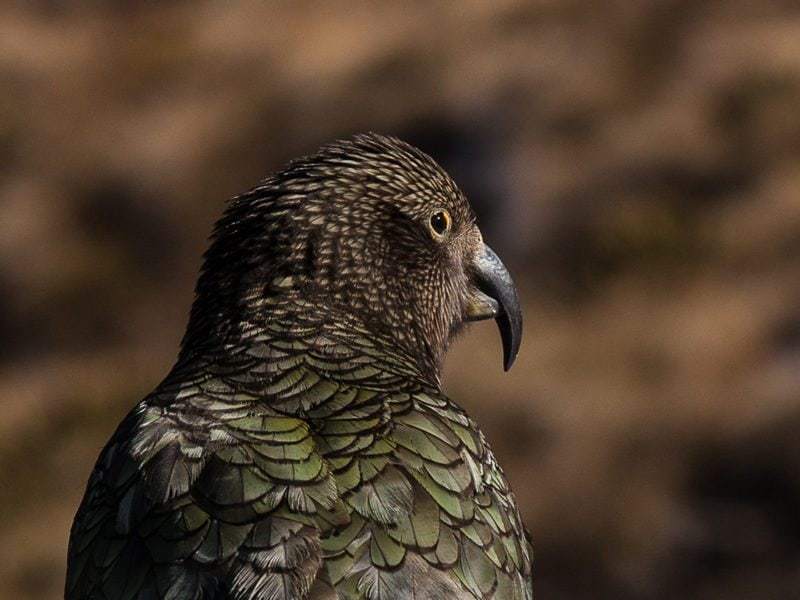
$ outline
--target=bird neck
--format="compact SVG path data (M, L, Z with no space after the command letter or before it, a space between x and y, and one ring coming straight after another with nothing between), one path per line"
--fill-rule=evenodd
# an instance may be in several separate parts
M271 377L264 377L265 361L285 359L289 356L308 356L313 360L316 355L337 359L320 361L315 367L333 380L352 370L354 364L368 363L379 372L403 376L439 390L441 358L416 325L402 322L401 316L387 310L370 318L364 318L365 311L349 309L329 296L322 300L291 298L278 299L267 297L240 312L236 321L226 320L227 327L215 327L210 322L207 331L197 329L185 338L176 370L184 372L184 366L213 364L223 371L227 368L243 373L250 372L249 378L255 385L268 383Z

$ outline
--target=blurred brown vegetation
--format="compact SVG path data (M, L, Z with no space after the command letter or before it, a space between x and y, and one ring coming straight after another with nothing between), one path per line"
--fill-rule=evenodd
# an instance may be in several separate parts
M9 3L0 8L0 505L0 598L49 598L61 596L68 529L95 457L120 418L165 375L177 351L206 237L228 198L293 158L331 139L366 130L396 134L425 148L451 172L474 202L487 238L505 258L524 292L527 331L519 362L509 374L501 373L498 337L490 323L476 326L458 340L447 363L446 389L481 422L512 482L535 540L538 598L789 598L800 590L800 197L800 8L796 2L655 0L503 2L357 4L188 2L184 3L62 2Z

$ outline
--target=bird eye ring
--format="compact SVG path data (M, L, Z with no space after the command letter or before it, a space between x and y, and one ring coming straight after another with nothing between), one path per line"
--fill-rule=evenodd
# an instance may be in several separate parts
M436 210L430 217L429 225L434 237L439 238L443 237L450 229L452 220L449 213L445 210Z

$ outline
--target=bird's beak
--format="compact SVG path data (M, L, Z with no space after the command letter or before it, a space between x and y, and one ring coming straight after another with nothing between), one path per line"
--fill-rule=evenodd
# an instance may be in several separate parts
M493 318L497 321L502 340L504 356L504 369L508 372L516 357L520 346L522 329L522 315L516 287L508 271L500 259L490 247L484 244L472 264L472 273L474 285L466 310L467 321L475 321Z

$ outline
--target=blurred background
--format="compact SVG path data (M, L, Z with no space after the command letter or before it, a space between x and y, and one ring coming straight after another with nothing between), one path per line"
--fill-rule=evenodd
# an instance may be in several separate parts
M228 199L293 158L337 137L368 130L394 134L422 147L447 168L475 204L486 237L513 271L525 297L526 336L517 365L505 375L494 325L481 323L459 338L447 360L446 389L480 421L514 487L535 542L535 588L540 599L789 598L800 591L800 4L779 0L505 1L489 3L247 3L7 2L0 9L0 559L0 598L61 598L69 527L97 453L124 414L159 382L175 358L207 236Z

